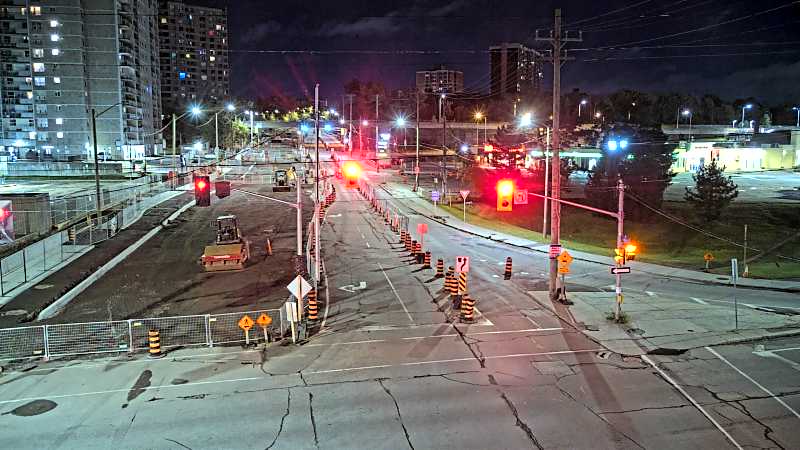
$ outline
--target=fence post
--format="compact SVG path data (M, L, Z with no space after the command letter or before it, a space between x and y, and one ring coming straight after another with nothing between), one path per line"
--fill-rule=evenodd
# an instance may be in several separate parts
M40 242L42 242L43 262L43 272L46 272L47 268L46 257L46 245L47 239L45 239Z
M48 325L44 325L43 327L44 347L45 354L44 359L45 361L49 361L50 359L49 338Z
M213 343L210 326L210 314L206 314L205 317L205 323L206 341L208 346L212 348L213 348Z
M20 251L22 251L23 267L24 282L28 282L27 276L27 272L26 253L26 248L24 248Z
M3 284L4 286L3 275L2 262L4 258L0 258L0 295L4 295L4 289Z
M132 319L128 319L127 322L128 326L129 348L129 353L134 353L135 351L135 345L133 340L132 323Z

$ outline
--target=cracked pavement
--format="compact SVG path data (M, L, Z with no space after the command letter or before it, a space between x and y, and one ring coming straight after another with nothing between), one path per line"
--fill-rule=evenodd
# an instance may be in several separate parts
M6 448L91 449L189 448L194 449L488 449L601 449L736 448L693 404L641 358L616 355L585 336L575 324L562 320L526 293L530 279L504 281L496 278L506 254L502 244L480 246L481 256L473 253L478 240L430 222L425 248L448 262L461 253L474 255L468 285L480 313L475 325L459 324L432 271L409 263L394 236L354 191L338 188L338 198L331 209L323 236L330 298L324 330L303 344L254 350L231 347L180 349L157 361L140 355L51 362L0 376L0 440ZM797 429L800 420L764 391L707 350L699 348L681 355L652 357L655 363L715 418L740 446L748 448L799 448ZM800 378L795 367L778 358L754 354L752 344L714 348L796 410L800 407ZM800 339L766 342L766 349L800 347ZM366 282L367 289L349 292L337 288ZM774 354L793 361L800 355L788 351ZM49 400L57 405L46 411L37 400ZM423 217L409 214L411 230Z

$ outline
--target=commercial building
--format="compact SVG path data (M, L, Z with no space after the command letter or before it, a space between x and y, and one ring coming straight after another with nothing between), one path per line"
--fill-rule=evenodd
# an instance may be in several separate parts
M228 48L227 10L190 5L180 1L161 1L159 7L159 30L161 81L164 109L169 112L184 111L190 104L221 105L230 95L230 72Z
M445 69L444 65L439 68L425 71L416 71L416 88L418 92L427 93L460 93L464 91L463 71Z
M490 47L491 95L524 94L536 93L541 89L543 77L543 71L542 54L519 43L503 43L499 45Z
M106 111L96 119L98 150L105 159L130 159L153 153L161 139L157 132L161 120L159 76L157 53L156 0L5 0L0 7L0 108L2 112L0 123L0 151L7 156L41 160L65 160L91 158L91 110Z

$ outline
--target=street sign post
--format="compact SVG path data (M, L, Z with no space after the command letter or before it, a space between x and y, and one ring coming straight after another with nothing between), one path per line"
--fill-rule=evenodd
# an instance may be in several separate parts
M242 316L238 322L238 326L245 332L245 345L250 346L249 331L254 324L254 321L249 316L245 314L246 315Z
M299 308L298 311L302 312L303 304L303 298L311 291L312 287L302 276L298 275L293 281L286 286L292 295L297 299ZM302 313L299 314L302 316Z
M435 207L439 205L436 204L438 203L440 199L440 195L439 191L435 190L431 191L431 198L434 203Z
M285 302L285 310L287 318L291 325L292 341L294 343L296 343L297 334L296 329L296 322L298 321L297 306L298 304L295 302Z
M514 191L514 203L515 205L519 205L528 204L528 193L527 189L518 189Z
M738 279L738 262L737 258L731 258L731 279L733 286L734 314L735 312L735 329L738 329L738 303L737 299L736 290Z
M458 273L468 273L470 265L470 260L468 256L457 256L456 259L455 271Z
M460 194L463 200L463 220L466 224L466 204L467 198L470 192L469 190L462 190L461 189Z
M267 328L272 322L272 318L265 313L263 313L256 319L256 323L263 329L265 343L269 342Z

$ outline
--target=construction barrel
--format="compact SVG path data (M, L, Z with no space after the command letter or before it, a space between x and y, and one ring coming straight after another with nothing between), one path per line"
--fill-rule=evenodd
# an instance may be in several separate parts
M511 257L507 257L505 265L504 275L504 279L506 280L510 280L512 275L512 259Z
M164 356L164 353L162 352L160 340L160 334L159 330L153 329L148 331L148 340L149 352L148 356L151 358L160 358Z
M466 323L474 323L474 311L475 301L470 298L468 294L464 294L461 301L460 316L461 322Z
M457 295L458 291L458 280L456 277L455 272L455 268L451 266L450 265L449 270L451 274L450 278L451 282L449 287L449 291L451 295Z
M436 278L440 278L444 276L444 262L441 258L437 260L436 267Z
M412 240L410 249L409 249L411 256L414 256L416 251L417 246L417 242L416 240Z
M318 320L319 316L319 306L317 301L316 290L312 289L307 295L308 319L310 321L314 321Z
M429 251L424 252L423 264L422 268L425 269L430 269L431 267L431 252Z

